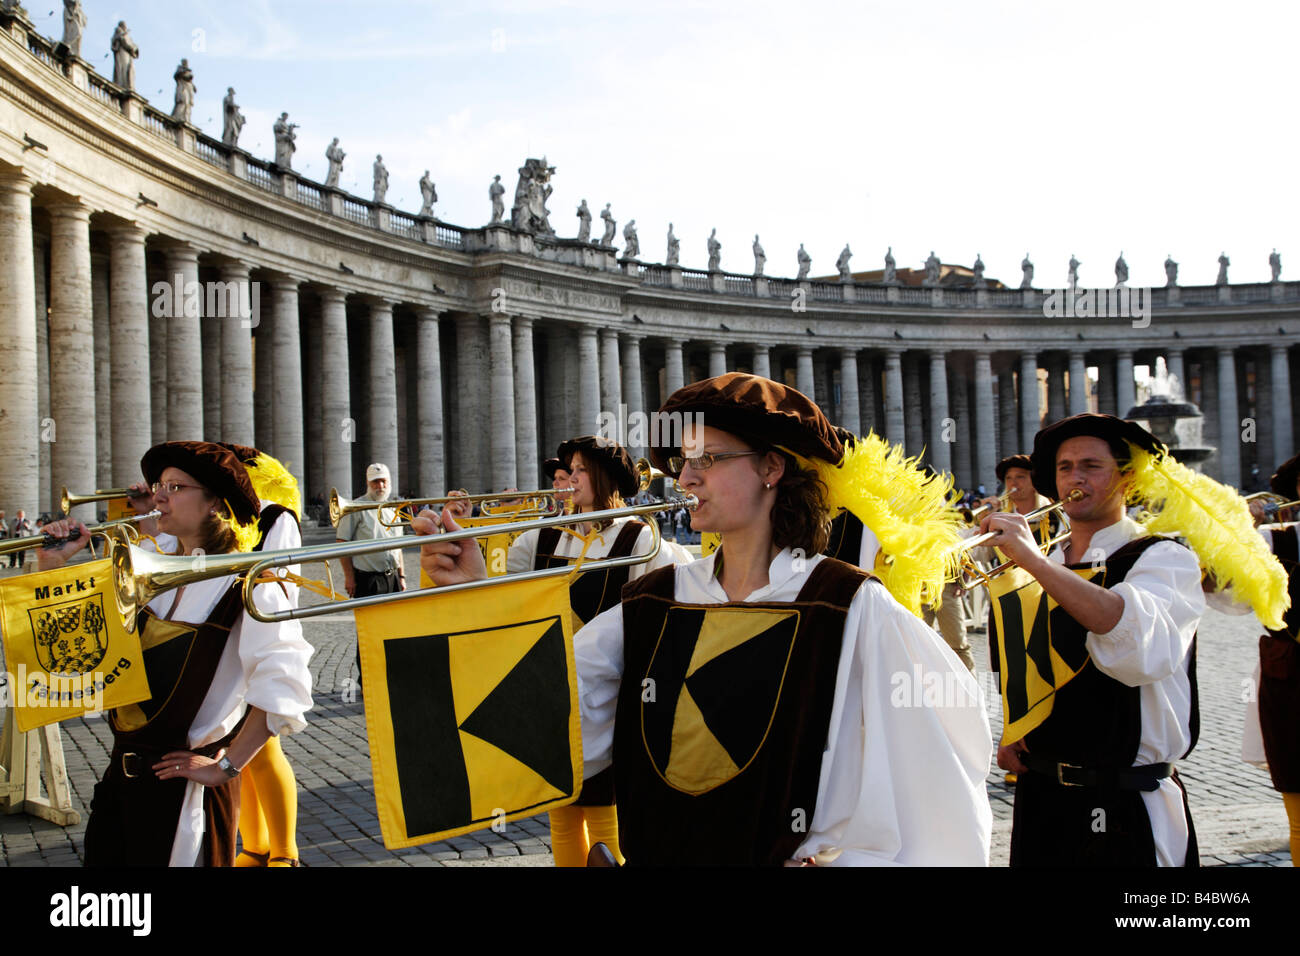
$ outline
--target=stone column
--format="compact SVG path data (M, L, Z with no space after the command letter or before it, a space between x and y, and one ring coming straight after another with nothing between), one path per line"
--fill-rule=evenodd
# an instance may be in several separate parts
M857 349L845 348L841 350L841 406L840 425L856 436L861 434L860 404L857 368Z
M1098 368L1097 398L1098 412L1102 414L1116 415L1116 360L1113 355L1105 354L1099 359Z
M1083 351L1073 350L1069 353L1069 372L1068 411L1070 416L1087 412L1089 407L1088 398L1088 384L1085 355Z
M876 394L878 386L878 377L874 358L868 353L861 353L859 357L859 372L858 376L860 417L860 434L864 435L876 428Z
M133 223L110 228L110 306L113 362L110 371L113 406L109 417L111 429L112 471L111 487L123 487L141 479L140 459L152 444L148 281L145 254L146 231Z
M351 416L349 358L345 292L335 288L326 288L320 294L321 307L320 338L321 380L329 385L322 392L322 446L324 469L323 487L337 489L343 498L352 496L352 446L357 437L356 423Z
M1235 488L1241 485L1241 421L1238 411L1238 402L1235 355L1233 347L1222 347L1217 350L1218 374L1218 402L1220 430L1219 442L1220 464L1220 481Z
M96 477L94 376L95 372L93 306L89 236L89 208L77 200L47 205L51 228L49 335L50 339L50 408L56 434L51 448L53 487L58 494L65 487L80 494L94 489ZM94 503L73 508L72 516L93 524L96 515Z
M440 496L445 494L447 489L444 448L444 425L439 314L435 309L423 308L417 311L417 356L418 366L417 381L419 474L421 478L420 496Z
M887 349L885 359L884 409L885 419L885 438L892 444L896 445L905 442L905 420L903 402L904 394L901 350Z
M8 427L0 428L0 496L11 522L20 507L33 519L39 514L39 453L41 432L38 417L37 375L37 321L46 319L36 311L34 251L31 208L33 180L24 172L0 172L0 407Z
M1007 367L998 372L998 392L999 430L998 455L999 459L1021 453L1020 434L1017 416L1017 402L1015 390L1015 377L1013 368ZM1031 449L1023 449L1027 454Z
M151 444L157 444L169 439L167 414L168 362L168 336L170 321L168 315L171 309L171 283L160 273L153 271L147 273L149 342L149 368L151 423Z
M461 314L456 319L456 361L457 387L454 392L453 426L448 481L450 487L463 487L471 493L488 492L489 468L488 453L490 449L482 433L483 424L490 419L489 375L488 350L482 347L482 319L479 315Z
M602 398L600 387L604 378L599 353L597 331L593 326L582 325L578 331L578 361L579 375L578 428L576 434L569 437L594 434L599 420Z
M274 454L296 478L301 488L306 488L305 448L303 426L304 414L303 401L298 280L288 277L280 277L272 281L273 319L271 342L273 353L273 382ZM391 307L388 340L391 373ZM397 489L397 475L394 469L392 488Z
M193 440L203 438L203 359L200 320L202 312L202 295L198 277L198 250L184 243L175 243L167 247L165 256L167 281L172 287L166 313L167 341L167 431L169 440Z
M959 364L955 363L948 368L948 390L950 414L955 423L956 440L952 447L952 469L956 487L963 489L972 488L972 438L974 434L969 408L968 389L967 379Z
M812 355L812 348L808 346L798 346L797 358L796 388L810 399L814 399L815 389L814 369Z
M369 308L369 421L368 445L370 461L388 465L391 474L390 489L402 488L398 465L397 403L393 319L393 301L384 299L372 299Z
M91 260L95 378L95 400L96 488L112 488L111 419L112 415L111 388L112 346L109 293L109 256L103 253L92 253Z
M771 379L770 355L768 347L764 345L755 345L753 348L753 375Z
M996 490L996 465L999 458L996 451L994 418L993 377L990 352L979 351L974 354L974 409L976 444L976 464L974 468L974 482L977 486L982 484L987 492L992 493Z
M520 316L514 319L513 327L516 457L516 483L521 490L539 489L542 478L538 454L538 437L537 412L538 408L533 337L533 319Z
M1178 395L1187 401L1188 385L1185 373L1184 350L1180 348L1169 348L1165 355L1167 372L1171 379L1176 379Z
M1272 392L1270 399L1273 415L1273 459L1274 469L1294 455L1294 442L1290 372L1287 346L1280 344L1271 345L1271 364Z
M1053 356L1047 360L1048 378L1048 409L1045 424L1049 424L1060 420L1066 417L1066 396L1063 364L1058 357Z
M924 415L922 404L922 387L918 360L915 354L904 356L902 361L905 446L908 456L919 456L925 444Z
M310 315L300 313L303 345L304 436L306 483L303 489L304 498L327 493L328 487L325 483L323 448L323 399L324 381L322 377L321 334L321 315L319 309ZM240 319L226 321L239 325Z
M205 439L217 441L223 433L221 418L223 383L223 370L220 362L222 325L230 320L224 317L205 315L200 319L200 331L202 347L202 393L203 435Z
M1037 357L1035 353L1025 351L1020 358L1020 394L1021 448L1027 453L1033 449L1034 437L1041 428L1041 415Z
M628 450L634 459L645 456L647 449L643 443L631 444L631 431L633 424L639 421L648 424L648 419L644 418L645 404L642 376L642 367L640 337L632 334L621 335L623 400L628 412L629 443ZM649 442L653 436L646 434L644 439Z
M1221 449L1221 431L1219 423L1218 379L1217 356L1213 348L1198 352L1196 362L1200 386L1199 403L1203 415L1202 428L1202 441L1204 445ZM1222 457L1221 452L1216 452L1203 466L1204 472L1217 480L1221 480L1220 468Z
M488 443L491 451L491 457L487 491L500 491L510 487L518 487L516 465L515 402L512 330L510 317L499 312L489 315L490 404L488 421L489 427Z
M248 445L255 445L253 377L252 333L255 314L259 326L262 318L259 301L257 311L245 319L244 314L252 311L253 300L247 263L228 261L221 266L221 281L234 290L226 301L239 303L238 314L220 319L220 350L209 354L219 354L222 377L220 431L222 440ZM333 379L324 379L333 388ZM262 341L269 345L271 336Z
M599 409L598 338L591 354L596 357L595 364L585 368L578 327L566 327L563 361L567 400L565 406L560 441L594 432L595 420L587 421L583 403L584 390L587 386L586 380L590 378L590 387L593 395L592 408ZM558 442L552 452L558 449Z
M617 414L622 390L619 363L619 345L617 332L610 329L601 329L599 333L600 353L599 370L600 398L600 411ZM591 432L582 432L586 435L595 431L596 422L594 418L590 424Z
M256 447L273 450L275 444L274 399L274 338L275 313L273 292L258 285L257 294L260 305L259 313L260 321L253 331L252 348L254 361L253 394Z
M52 444L57 436L51 415L50 384L49 323L48 319L49 307L47 260L49 252L48 237L37 236L34 243L33 256L35 300L37 367L37 393L39 424L42 436L39 442L38 500L40 512L51 512L56 504L52 487Z
M667 340L665 344L665 392L670 396L685 385L682 343L678 340Z
M1129 350L1121 350L1116 353L1115 385L1116 389L1116 410L1114 414L1121 418L1127 415L1136 403L1133 363L1133 353Z
M958 438L950 418L947 366L945 353L938 349L930 351L930 374L929 378L930 418L928 460L936 472L951 472L953 468L952 455L952 442Z
M709 378L723 375L727 370L726 345L720 342L709 342Z

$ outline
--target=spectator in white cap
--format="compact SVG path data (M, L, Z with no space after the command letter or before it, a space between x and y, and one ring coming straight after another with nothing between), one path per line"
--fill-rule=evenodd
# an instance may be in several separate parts
M345 588L350 597L359 597L406 590L401 550L392 550L339 559L343 572ZM395 511L385 508L372 508L350 512L339 521L336 538L339 542L401 537L404 532L403 528L386 526L397 522ZM382 502L389 498L391 477L388 467L382 463L372 463L366 468L367 492L360 500ZM357 662L358 680L360 684L360 662L358 653Z

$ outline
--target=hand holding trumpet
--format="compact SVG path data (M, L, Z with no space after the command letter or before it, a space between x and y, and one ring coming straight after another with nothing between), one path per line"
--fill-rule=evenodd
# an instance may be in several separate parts
M420 555L421 567L437 587L487 579L487 571L482 552L473 539L439 543L436 535L442 531L452 532L462 530L456 519L454 507L448 506L440 514L427 507L412 520L411 527L416 535L430 536L428 543L422 545Z

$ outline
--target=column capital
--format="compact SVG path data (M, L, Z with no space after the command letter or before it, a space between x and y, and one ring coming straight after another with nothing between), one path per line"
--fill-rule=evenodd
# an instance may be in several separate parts
M640 343L645 340L646 335L640 332L620 330L619 334L620 340L632 343Z
M395 300L380 296L368 295L363 298L370 310L372 316L386 312L391 314L397 302Z
M1019 352L1019 357L1022 363L1028 361L1033 361L1036 363L1038 360L1038 352L1033 350L1026 350Z
M148 229L136 222L119 222L106 225L102 230L115 240L120 241L126 241L144 243L149 233Z
M1289 346L1284 343L1274 343L1269 345L1270 350L1272 355L1286 355L1289 350Z
M332 286L320 288L318 295L322 303L341 304L345 305L348 293L345 290Z
M812 346L800 344L797 348L798 355L802 357L806 353L810 358L814 350Z
M514 317L506 313L490 313L488 316L490 326L498 326L503 324L510 328Z
M305 280L297 279L290 275L282 273L270 273L268 276L268 283L274 291L278 292L285 291L292 291L296 293Z
M92 210L79 197L65 197L44 203L42 208L53 218L68 218L88 221Z
M525 315L516 315L512 318L519 328L531 328L536 321L533 317Z
M199 251L196 247L184 241L170 238L165 238L157 242L157 247L170 259L177 259L184 261L197 263Z
M218 270L224 281L246 281L250 278L251 265L239 259L222 259L218 265Z
M23 193L30 198L33 189L37 181L34 176L24 168L20 167L12 170L0 170L0 190L5 190Z
M430 322L437 323L444 311L435 307L429 306L420 306L415 309L416 318L421 322Z

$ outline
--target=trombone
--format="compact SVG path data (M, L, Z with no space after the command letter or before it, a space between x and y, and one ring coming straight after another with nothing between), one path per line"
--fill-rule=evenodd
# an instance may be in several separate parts
M78 495L70 492L68 488L64 486L60 500L61 514L68 515L72 508L93 502L117 499L126 499L138 497L150 497L148 492L137 495L132 489L126 488L99 490L87 495Z
M250 616L262 622L276 623L386 603L419 595L477 589L495 584L571 574L574 566L561 566L442 587L368 596L269 613L258 609L252 592L257 584L276 580L275 576L265 577L272 569L420 546L429 543L434 536L418 535L398 538L353 541L275 551L193 556L166 556L115 540L111 560L117 602L127 630L134 631L138 614L158 593L202 580L236 574L244 575L243 600ZM511 534L528 530L645 515L685 507L693 510L699 503L693 495L657 503L504 523L484 528L469 528L436 536L438 541L449 542L495 534ZM650 521L652 545L645 553L593 560L577 566L584 572L641 564L655 558L663 544L658 522Z
M987 544L1002 532L996 531L989 531L964 540L953 550L960 562L959 583L962 587L974 586L975 582L968 579L978 577L978 583L987 583L994 577L1015 566L1015 562L1011 561L1004 562L985 573L976 572L968 555L972 549ZM1065 504L1079 500L1085 495L1080 489L1073 489L1062 499L1054 503L1034 510L1024 516L1025 520L1031 524L1063 509ZM1040 549L1047 553L1056 545L1068 538L1071 532L1067 530L1039 545Z
M99 535L109 539L126 543L133 543L139 539L139 532L134 526L134 522L161 517L161 512L156 510L145 514L118 519L87 527L87 532L92 535ZM0 555L9 554L37 548L55 548L77 539L73 536L61 538L44 532L40 534L18 538L0 540Z

